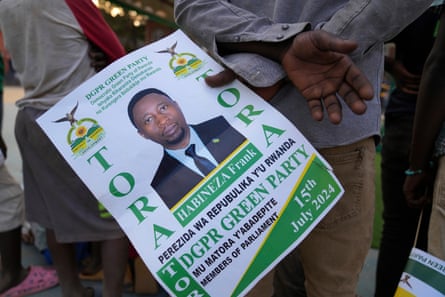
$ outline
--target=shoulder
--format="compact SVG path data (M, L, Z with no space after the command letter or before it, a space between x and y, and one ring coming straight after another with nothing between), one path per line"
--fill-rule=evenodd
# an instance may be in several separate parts
M164 152L164 154L159 165L157 169L154 177L152 181L152 185L158 184L161 181L168 175L171 173L172 168L178 166L179 162L168 154L168 153Z
M222 116L217 116L217 117L210 119L195 125L192 126L196 129L214 128L219 130L223 130L230 126L227 120Z

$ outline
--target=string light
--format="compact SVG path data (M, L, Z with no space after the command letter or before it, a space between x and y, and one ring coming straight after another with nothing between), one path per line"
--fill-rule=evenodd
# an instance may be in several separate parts
M110 15L113 17L121 16L125 16L125 13L123 8L119 7L115 7L117 6L113 7L112 7L110 11Z

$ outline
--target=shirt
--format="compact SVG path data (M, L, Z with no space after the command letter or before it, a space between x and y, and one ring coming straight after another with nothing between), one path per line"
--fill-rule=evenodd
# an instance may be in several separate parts
M189 126L190 130L190 141L189 145L191 144L195 144L197 154L208 159L208 160L212 162L215 167L219 164L218 163L213 156L208 150L193 128ZM185 153L187 147L183 149L173 150L166 150L167 153L189 168L194 171L199 175L204 176L201 172L197 167L194 162L192 158L188 157Z
M16 105L20 108L28 107L44 110L48 109L86 80L96 73L94 68L90 65L91 61L88 55L89 45L88 41L108 40L95 45L102 46L107 43L107 52L114 51L115 55L109 55L110 61L126 54L122 46L117 40L114 33L102 17L96 7L91 7L91 0L68 0L71 7L78 7L76 16L65 1L59 0L1 0L0 5L0 29L3 33L5 46L11 55L12 62L25 93L23 98L17 101ZM88 22L97 26L96 30L81 30L87 27ZM15 9L20 6L27 9ZM90 6L88 15L86 6ZM39 9L42 5L46 10Z
M322 122L313 121L306 102L297 89L287 82L270 102L291 121L316 148L324 148L350 144L368 137L378 137L380 132L380 118L381 110L379 93L383 71L383 43L393 37L428 8L433 0L415 0L411 1L397 0L359 0L355 1L337 0L283 0L259 1L237 0L227 1L177 0L175 4L175 19L182 29L250 84L257 87L268 87L286 77L284 70L278 63L256 54L240 53L224 56L218 54L217 42L247 42L252 41L279 42L293 37L307 28L322 29L346 39L357 41L359 47L350 55L354 62L367 76L374 87L376 97L371 101L367 101L367 112L362 115L353 114L343 103L343 121L337 125L330 123L326 116ZM393 17L396 11L397 17Z

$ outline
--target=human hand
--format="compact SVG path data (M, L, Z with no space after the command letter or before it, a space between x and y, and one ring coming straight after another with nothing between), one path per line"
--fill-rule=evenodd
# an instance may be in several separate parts
M423 173L407 176L404 183L403 187L403 191L405 195L405 199L409 207L416 208L420 208L424 206L427 202L431 200L431 193L430 191L433 187L433 178L429 173L423 172Z
M233 81L237 78L236 74L230 69L227 68L222 71L214 75L210 75L205 77L205 81L207 85L214 88L214 87L218 87L223 86Z
M318 121L322 120L325 110L331 122L338 125L342 119L342 109L337 94L338 93L353 112L357 114L363 114L366 110L365 100L372 100L374 93L372 86L367 78L348 56L358 46L355 42L341 39L327 32L320 30L303 32L297 35L282 56L281 62L290 80L306 99L313 118Z
M91 43L90 44L88 54L91 60L91 64L90 65L98 72L105 68L109 63L108 61L108 57L106 55L100 48L95 45Z
M410 94L417 94L419 90L420 83L421 77L420 75L415 75L409 72L399 60L395 60L393 64L391 73L393 77L398 88L405 93Z

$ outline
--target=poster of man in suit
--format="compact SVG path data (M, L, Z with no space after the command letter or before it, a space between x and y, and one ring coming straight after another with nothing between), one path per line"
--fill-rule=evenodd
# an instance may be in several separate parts
M62 99L39 118L37 122L72 168L104 207L118 222L155 278L171 296L243 296L268 272L303 240L343 195L343 190L331 167L290 121L238 80L220 87L208 87L204 77L221 72L224 68L179 30L165 38L134 51L105 68Z
M128 104L128 116L140 135L161 145L164 150L163 157L156 172L151 184L170 209L177 203L177 202L225 159L239 146L247 139L231 126L223 116L218 116L200 123L193 125L188 124L179 104L163 91L155 88L148 88L140 91L133 96Z

